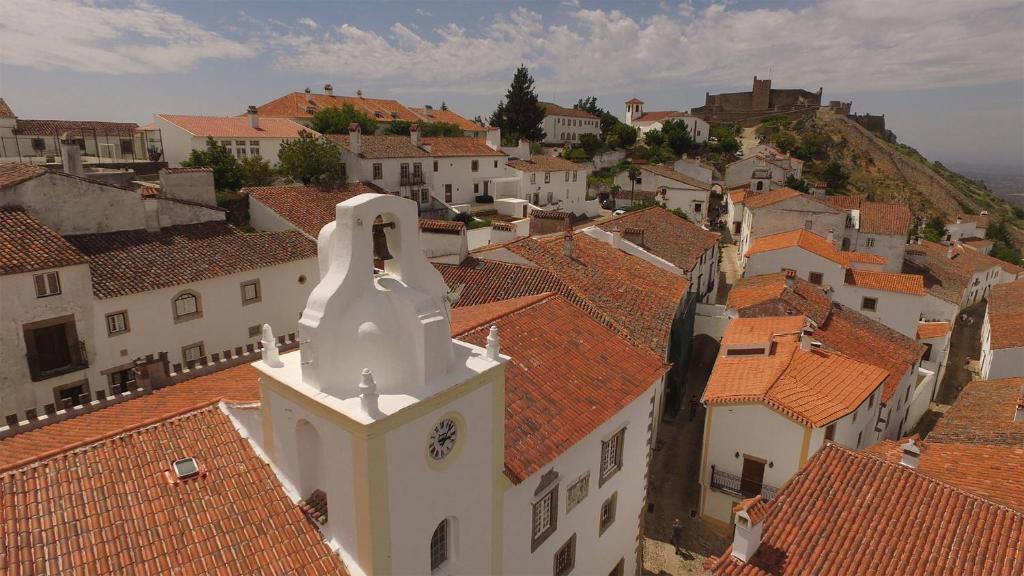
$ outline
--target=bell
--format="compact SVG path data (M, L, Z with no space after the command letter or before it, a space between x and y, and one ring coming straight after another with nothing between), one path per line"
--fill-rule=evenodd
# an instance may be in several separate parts
M388 249L387 240L383 224L373 224L373 251L375 260L386 261L393 259L393 257Z

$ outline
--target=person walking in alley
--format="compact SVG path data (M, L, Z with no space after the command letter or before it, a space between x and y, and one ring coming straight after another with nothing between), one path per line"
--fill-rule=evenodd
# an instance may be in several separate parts
M680 547L682 528L679 518L675 518L673 522L672 529L672 542L676 555L680 554Z

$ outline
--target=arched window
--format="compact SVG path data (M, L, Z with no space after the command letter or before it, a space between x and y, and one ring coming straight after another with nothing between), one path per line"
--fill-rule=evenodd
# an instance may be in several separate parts
M446 518L439 523L432 534L430 542L430 551L431 571L435 570L442 566L448 561L449 555L449 520Z
M188 320L202 316L202 311L201 300L198 293L188 290L180 293L174 297L172 301L174 318L176 322Z

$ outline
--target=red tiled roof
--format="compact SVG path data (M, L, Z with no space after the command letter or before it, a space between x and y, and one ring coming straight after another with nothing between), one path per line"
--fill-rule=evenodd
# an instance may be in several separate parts
M312 130L285 118L261 118L259 122L259 128L252 128L248 116L222 117L187 115L178 115L160 114L159 117L198 137L263 138L298 138L300 132L306 131L316 136L320 134Z
M521 298L513 304L503 302L453 310L453 325L461 323L459 315L470 315L478 327L456 335L459 339L481 346L485 345L490 324L498 325L502 354L512 356L506 367L505 469L513 484L525 480L610 419L652 386L670 367L646 349L634 347L560 297L548 295L539 301L536 297Z
M159 172L164 173L164 172L173 174L180 173L191 173L208 172L212 173L214 169L207 167L168 167L163 169Z
M316 244L297 231L244 233L224 222L202 223L167 227L157 232L137 230L69 236L65 239L90 258L93 288L96 297L102 299L180 285L299 260L316 257Z
M624 103L628 104L643 104L644 102L635 97L634 97Z
M962 246L954 246L953 251L953 258L948 258L948 246L924 240L919 244L907 245L908 260L916 256L923 257L922 264L917 264L910 261L905 262L904 272L921 274L924 278L926 290L935 297L960 305L965 291L968 287L974 274L986 271L998 266L1008 273L1015 276L1024 271L1023 268Z
M987 313L990 326L990 341L991 349L1000 349L1024 347L1024 278L1010 283L1005 283L994 286L989 294Z
M1017 402L1024 397L1024 378L1017 377L998 380L974 381L966 384L958 399L936 424L927 438L929 443L961 443L1002 445L1020 448L1024 446L1024 422L1013 422Z
M818 349L802 351L796 335L772 336L757 332L767 331L777 334L787 334L794 326L803 327L801 317L778 317L774 318L743 318L732 320L723 337L723 348L716 362L703 396L705 402L712 405L759 402L807 426L821 427L853 411L882 384L888 373L876 366ZM773 341L770 355L729 355L729 345L761 344Z
M515 159L508 160L508 166L517 170L524 172L542 172L573 171L586 170L586 167L565 159L558 157L543 155L533 155L529 160Z
M14 574L151 574L173 572L184 574L346 574L341 558L324 542L321 534L286 494L271 468L236 430L230 418L215 405L96 443L0 476L0 516L6 520L0 535L0 565ZM172 483L168 478L171 461L192 455L197 459L201 472L197 477Z
M811 231L802 228L755 238L745 254L749 256L760 253L794 247L798 247L848 268L853 262L860 262L876 264L884 264L886 261L884 257L868 253L843 251L839 250L825 238ZM750 207L749 196L746 205Z
M1024 447L955 443L918 442L917 446L921 452L916 471L924 475L1024 513L1024 456ZM884 440L865 449L865 453L876 455L890 462L899 463L902 457L901 441Z
M890 272L873 271L851 268L846 270L845 280L846 284L870 289L904 293L914 295L922 295L926 294L922 276L914 274L905 274Z
M940 322L919 322L916 336L918 340L930 339L944 336L950 332L951 328L948 322L938 321Z
M913 218L909 207L901 204L891 204L865 201L861 203L860 208L859 229L861 233L901 236L905 238L911 227Z
M676 181L701 190L710 191L711 185L701 181L688 175L678 172L672 168L667 166L656 164L639 164L635 166L642 171L649 172L668 179Z
M902 576L934 575L1011 576L1024 572L1024 515L934 479L909 468L829 443L783 486L769 506L758 551L746 564L731 556L731 548L705 566L716 576L801 576L807 574L898 574Z
M16 117L12 110L4 100L3 98L0 98L0 118L16 118Z
M566 108L550 102L539 102L539 104L544 110L546 116L558 116L597 120L597 117L585 111L572 108Z
M54 231L48 228L19 207L0 208L0 275L14 274L88 263L88 258Z
M505 156L505 153L488 146L484 138L461 136L463 137L422 137L423 144L431 146L429 155L439 157L480 156Z
M733 512L738 513L741 511L746 511L752 525L759 523L767 514L769 507L761 495L743 500L733 507Z
M829 195L824 198L825 203L830 206L839 210L846 211L854 210L859 208L861 204L861 199L858 197L843 195Z
M0 189L15 185L36 178L50 172L47 169L41 166L10 162L0 163Z
M784 187L765 192L749 196L744 200L745 206L749 209L756 209L767 206L792 198L800 196L807 196L792 188Z
M258 372L247 363L156 390L150 394L112 405L103 409L0 440L0 473L27 463L78 447L98 442L220 401L246 403L259 401Z
M291 223L310 237L316 238L323 226L335 220L337 204L364 193L378 194L378 190L359 182L343 184L329 188L296 185L255 187L243 188L242 192L247 194Z
M361 150L358 156L369 159L406 158L426 158L430 155L420 147L413 145L409 136L395 135L365 135L360 136L360 144ZM325 137L351 152L350 135L331 134Z
M339 108L346 104L352 105L355 109L365 113L378 122L390 122L395 119L414 123L420 119L413 111L394 100L344 96L297 92L293 92L257 107L259 117L298 118L310 118L320 110L333 107ZM306 111L311 105L313 109L312 113Z
M994 245L994 242L991 240L983 239L965 238L961 238L961 243L967 246L972 247L978 249L982 249L990 247Z
M633 120L635 122L650 122L663 121L669 119L681 118L690 116L690 114L678 111L650 111Z
M421 218L419 221L420 230L425 232L460 235L465 231L465 224L462 222Z
M728 195L731 202L735 204L743 204L748 193L748 189L745 187L742 189L738 189L731 191Z
M428 112L425 108L408 108L424 122L435 123L443 123L454 124L464 131L474 131L478 132L487 130L486 128L450 110L443 110L435 108Z
M17 134L28 136L46 136L59 137L69 132L72 136L133 136L138 127L136 123L126 123L91 121L45 120L33 120L17 119Z
M743 317L752 317L760 315L789 315L796 314L805 315L819 325L823 324L829 316L832 304L830 299L821 288L797 277L788 278L785 272L740 278L730 291L726 304L727 308L738 310Z
M505 245L509 251L551 272L579 293L616 324L624 328L633 342L651 349L660 355L666 354L672 325L678 308L689 286L687 280L581 233L575 233L573 237L573 250L571 258L563 255L563 236L557 235L541 238L525 238Z
M637 228L643 230L643 248L655 255L668 261L685 271L691 270L699 263L701 255L716 245L720 237L718 233L708 231L660 207L650 207L608 219L599 223L598 227L606 231L629 228Z

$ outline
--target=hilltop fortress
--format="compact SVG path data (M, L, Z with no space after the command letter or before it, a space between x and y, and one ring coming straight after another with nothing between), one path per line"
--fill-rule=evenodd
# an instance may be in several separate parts
M802 89L772 89L770 79L759 79L755 76L753 80L752 91L715 94L706 93L706 101L704 106L693 108L691 113L709 122L733 122L758 121L773 114L812 111L820 106L823 89L820 87L815 93Z

